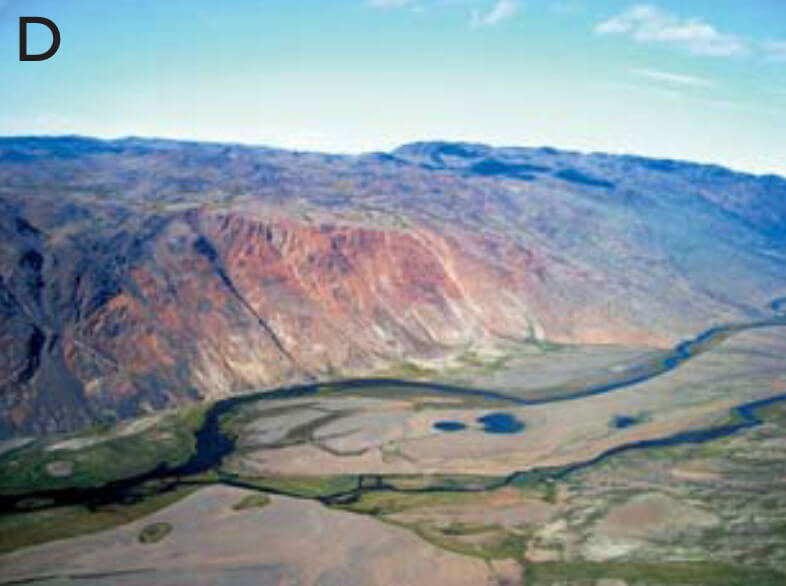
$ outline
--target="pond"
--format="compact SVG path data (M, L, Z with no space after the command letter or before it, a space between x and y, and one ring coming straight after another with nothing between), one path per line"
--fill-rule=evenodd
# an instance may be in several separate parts
M434 424L434 428L440 431L447 432L455 432L464 430L467 426L463 423L458 421L441 421Z
M618 429L623 429L631 427L636 425L640 423L640 419L636 417L628 415L615 415L612 419L612 426Z
M482 431L486 433L495 434L512 434L522 432L525 428L525 423L509 413L499 412L495 412L477 418L476 421L482 425ZM462 431L468 428L467 424L460 421L451 421L447 420L435 422L433 426L436 430L450 433Z
M500 412L488 414L477 418L477 421L483 425L483 431L487 433L496 434L511 434L518 433L524 430L525 426L524 422L518 419L514 416L508 413Z

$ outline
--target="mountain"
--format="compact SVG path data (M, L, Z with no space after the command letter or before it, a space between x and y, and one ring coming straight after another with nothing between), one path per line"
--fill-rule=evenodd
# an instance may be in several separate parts
M773 299L786 296L786 179L676 161L473 144L433 142L405 145L392 152L349 156L284 151L260 147L134 138L110 141L79 137L0 138L0 437L63 431L189 402L301 382L374 374L410 360L434 360L508 344L609 344L666 347L717 322L756 319Z

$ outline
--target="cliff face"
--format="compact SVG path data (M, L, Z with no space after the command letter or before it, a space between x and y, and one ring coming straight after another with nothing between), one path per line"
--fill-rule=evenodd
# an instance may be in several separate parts
M465 145L412 145L393 156L333 157L219 145L130 140L107 143L85 139L4 139L0 149L0 436L71 429L97 421L129 416L183 402L293 383L372 373L407 359L435 358L512 341L666 345L712 322L755 315L767 300L786 292L783 238L777 223L786 189L777 179L722 174L723 194L710 177L696 183L697 166L669 172L646 169L639 160L628 162L648 187L643 193L621 184L632 174L575 155L525 150L491 155L488 147ZM663 198L653 188L659 172L670 188L684 186ZM753 200L767 202L772 210L742 215ZM690 176L680 185L673 173Z

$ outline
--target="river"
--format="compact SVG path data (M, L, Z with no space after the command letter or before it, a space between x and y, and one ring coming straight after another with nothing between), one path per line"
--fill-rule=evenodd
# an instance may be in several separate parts
M0 497L0 513L12 513L31 508L39 509L72 504L95 506L113 503L125 503L144 498L148 493L138 489L153 480L163 481L154 489L158 492L170 491L178 486L213 481L201 481L194 476L219 468L225 457L235 449L235 440L221 429L221 417L240 405L263 400L295 399L315 395L321 391L325 383L289 387L230 398L216 402L207 411L202 425L196 433L196 451L186 463L175 467L164 464L144 474L93 488L40 491L26 495ZM573 400L616 391L641 383L673 370L739 333L756 329L786 326L786 316L781 311L783 299L769 305L777 314L769 318L745 324L731 324L714 326L692 339L681 342L657 360L647 360L610 375L609 380L553 397L534 399L524 399L489 390L445 384L374 378L331 382L330 386L345 391L359 390L385 386L407 390L436 392L459 396L473 396L520 405L534 405ZM479 488L449 485L420 488L399 488L391 485L378 475L360 475L355 489L319 498L326 504L352 502L366 492L387 490L408 493L444 491L467 492L496 489L529 476L541 479L559 479L578 470L594 465L614 455L633 450L711 441L762 424L756 410L786 399L784 394L736 406L733 410L736 422L704 429L680 432L664 437L619 445L589 460L557 468L544 468L517 472ZM258 489L237 479L223 478L222 483Z

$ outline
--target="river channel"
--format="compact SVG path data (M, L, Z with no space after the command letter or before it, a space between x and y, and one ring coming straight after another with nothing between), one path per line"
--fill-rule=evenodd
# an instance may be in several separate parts
M206 413L201 427L196 433L196 450L188 461L178 466L161 465L145 474L109 483L99 487L42 491L24 495L0 497L0 513L15 513L27 510L82 503L92 507L115 503L128 503L150 495L150 481L155 481L153 490L158 493L171 490L179 486L213 481L198 479L197 475L218 469L223 461L235 448L235 439L221 428L221 418L239 406L257 401L304 398L323 392L323 383L289 387L230 398L214 403ZM595 395L614 392L651 379L673 370L739 333L755 329L786 326L786 315L780 312L782 299L770 306L777 314L769 318L745 324L732 324L716 326L689 340L682 342L656 360L646 360L610 374L608 380L546 398L524 399L489 390L436 383L415 382L395 379L354 379L329 383L334 392L348 392L384 386L405 390L475 397L507 402L513 405L533 405L575 400ZM417 488L400 488L387 483L384 478L376 475L360 475L355 489L319 498L327 504L352 502L368 491L394 491L408 493L444 491L465 492L493 490L530 476L540 479L559 479L578 470L598 463L614 455L633 450L711 441L762 424L756 410L786 399L786 393L761 400L742 404L732 409L735 422L710 428L680 432L664 437L619 445L589 460L557 468L543 468L514 473L504 478L494 480L480 488L472 486L462 487L454 483ZM237 479L223 476L220 482L259 490Z

